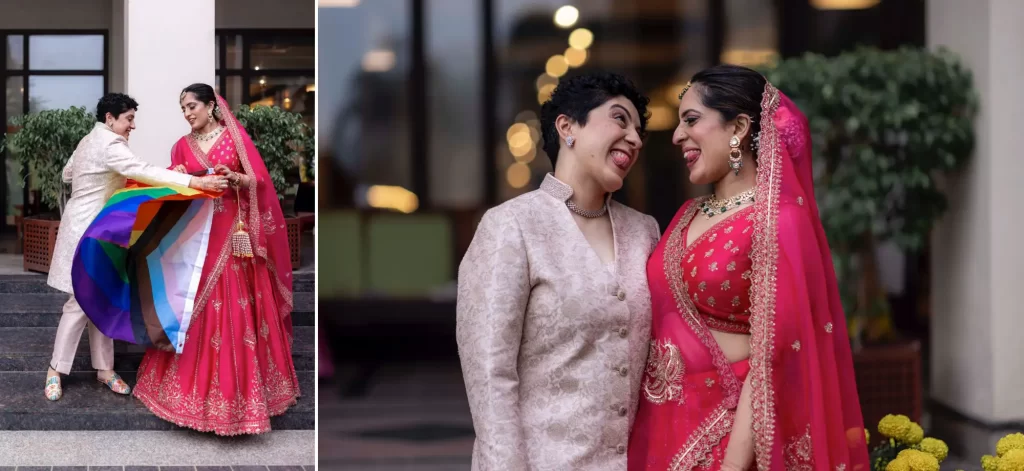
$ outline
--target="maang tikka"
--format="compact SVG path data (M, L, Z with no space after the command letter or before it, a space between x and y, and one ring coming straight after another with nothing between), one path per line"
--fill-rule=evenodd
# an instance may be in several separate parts
M733 172L737 176L742 166L742 154L740 150L740 145L741 143L738 137L734 135L730 140L729 144L731 148L729 156L729 165Z

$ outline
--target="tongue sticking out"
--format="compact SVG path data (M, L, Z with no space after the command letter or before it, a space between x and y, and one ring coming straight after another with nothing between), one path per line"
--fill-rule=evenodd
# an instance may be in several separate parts
M630 159L628 156L621 153L616 153L613 157L613 163L618 166L624 168L629 164Z

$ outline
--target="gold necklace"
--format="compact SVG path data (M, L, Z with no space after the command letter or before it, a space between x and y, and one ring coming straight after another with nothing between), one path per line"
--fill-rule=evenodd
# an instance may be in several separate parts
M713 195L710 196L702 202L700 210L709 219L717 215L724 214L729 210L754 201L755 189L752 188L730 198L720 200Z
M202 134L195 132L192 133L193 138L200 142L206 142L211 140L217 137L223 131L224 127L219 125L215 130L205 134Z

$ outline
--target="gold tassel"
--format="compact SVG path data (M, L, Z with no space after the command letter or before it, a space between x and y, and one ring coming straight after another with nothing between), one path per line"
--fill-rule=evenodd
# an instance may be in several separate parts
M251 258L254 256L249 235L245 230L245 224L240 220L237 221L237 230L232 235L232 239L233 255L237 257Z

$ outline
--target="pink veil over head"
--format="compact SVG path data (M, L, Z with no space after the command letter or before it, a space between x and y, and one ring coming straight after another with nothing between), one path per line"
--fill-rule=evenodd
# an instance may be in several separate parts
M225 99L218 95L217 100L221 122L234 142L243 172L255 180L248 189L239 190L239 206L244 209L245 229L248 233L254 256L265 262L274 287L274 295L289 336L292 335L292 324L288 318L293 310L292 271L287 231L279 199L266 166L248 133L231 111ZM210 295L220 273L213 273L206 285L202 287L196 302L196 311L201 310ZM224 269L219 263L217 269Z
M789 98L768 82L763 92L758 170L754 208L755 215L752 254L753 272L751 295L751 350L749 379L752 389L753 423L757 466L760 471L790 469L809 470L870 471L870 465L859 401L855 383L851 350L830 251L816 205L813 185L810 134L807 119Z

